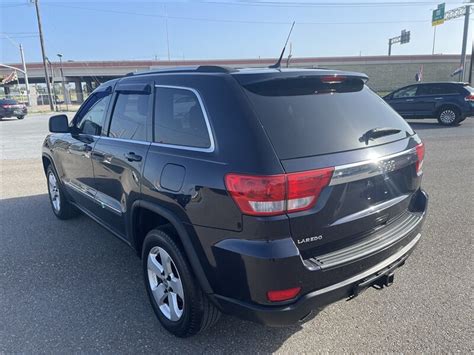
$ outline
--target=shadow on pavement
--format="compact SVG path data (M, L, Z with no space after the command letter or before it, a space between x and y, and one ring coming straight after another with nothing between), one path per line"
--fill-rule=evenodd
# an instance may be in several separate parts
M140 261L132 249L85 216L66 221L57 220L51 212L47 194L0 200L0 287L0 319L0 351L11 352L91 351L138 352L276 352L288 338L302 329L299 325L286 328L271 328L225 316L209 331L189 339L177 339L162 329L149 304L143 284Z

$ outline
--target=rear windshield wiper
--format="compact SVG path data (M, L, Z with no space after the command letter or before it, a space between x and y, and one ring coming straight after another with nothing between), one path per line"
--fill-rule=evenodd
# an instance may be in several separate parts
M364 142L368 145L369 140L373 140L381 137L396 134L401 132L401 130L400 129L385 127L383 128L374 128L364 133L359 139L360 142Z

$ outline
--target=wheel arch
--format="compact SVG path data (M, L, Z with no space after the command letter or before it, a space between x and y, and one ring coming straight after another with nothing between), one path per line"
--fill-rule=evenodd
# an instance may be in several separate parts
M47 169L49 165L52 165L53 169L57 172L57 171L52 158L51 156L45 153L42 154L42 159L43 169L45 174L47 173Z
M139 213L142 209L147 210L159 216L169 222L169 223L174 229L185 254L193 271L197 278L203 291L208 294L213 293L212 289L196 252L193 247L193 244L191 238L184 225L174 213L163 207L147 201L137 200L132 204L130 216L129 231L132 246L140 257L144 238L136 234L136 226L138 222Z
M451 108L456 110L460 115L462 111L462 109L457 104L453 103L443 103L437 108L436 113L436 117L438 117L441 112L445 109Z

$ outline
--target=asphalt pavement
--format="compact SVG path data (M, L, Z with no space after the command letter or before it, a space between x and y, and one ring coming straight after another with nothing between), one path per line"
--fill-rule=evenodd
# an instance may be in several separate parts
M130 248L85 216L68 221L58 221L50 209L40 156L42 140L47 133L47 117L30 115L23 120L5 119L0 124L0 352L102 352L125 353L150 352L218 352L223 353L288 352L474 352L473 312L474 150L474 119L468 119L460 127L442 128L434 120L410 121L426 144L423 187L430 195L429 213L420 244L404 266L396 272L394 286L380 291L370 289L354 300L335 303L306 323L285 328L269 328L224 315L213 329L189 339L175 338L162 329L148 302L143 284L140 261Z

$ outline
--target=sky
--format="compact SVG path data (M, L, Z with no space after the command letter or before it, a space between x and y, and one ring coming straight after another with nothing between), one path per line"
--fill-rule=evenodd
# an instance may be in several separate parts
M411 30L411 42L403 45L394 44L391 55L431 54L433 42L433 28L431 24L431 12L437 5L437 1L423 0L294 0L266 0L138 1L117 1L103 0L61 1L39 0L45 40L46 54L55 61L57 52L63 54L63 60L111 60L168 59L168 46L171 60L278 57L292 22L296 22L291 38L293 57L358 56L387 54L389 38L399 35L402 29ZM19 50L13 43L23 43L27 62L40 62L41 57L35 8L30 0L0 0L0 63L20 63ZM462 44L463 18L445 22L436 29L435 54L460 54ZM470 54L473 37L474 15L471 15L468 48ZM463 1L447 0L446 11L463 5Z

